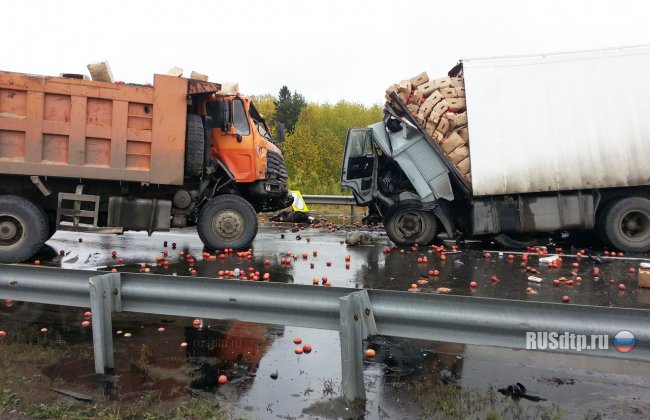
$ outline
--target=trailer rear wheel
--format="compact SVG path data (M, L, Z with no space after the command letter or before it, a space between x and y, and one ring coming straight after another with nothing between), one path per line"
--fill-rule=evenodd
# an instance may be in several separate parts
M606 211L602 214L604 225L603 233L607 240L616 248L624 251L633 252L645 252L650 250L650 200L638 197L630 197L622 199L607 207Z
M427 245L433 240L437 232L437 223L435 217L432 213L424 211L418 209L420 203L412 203L409 202L400 204L387 212L384 223L387 234L392 241L399 245L411 245L416 244Z
M13 263L25 261L33 256L40 250L47 239L48 231L48 224L41 209L33 203L21 197L10 195L2 195L0 199L0 263Z
M257 235L258 227L257 215L252 205L242 198L236 195L227 194L212 198L201 210L197 222L197 231L200 238L207 247L213 249L222 249L226 248L241 249L249 247Z
M202 120L200 115L192 114L187 114L186 139L185 166L185 176L199 176L202 172L205 159L205 133Z

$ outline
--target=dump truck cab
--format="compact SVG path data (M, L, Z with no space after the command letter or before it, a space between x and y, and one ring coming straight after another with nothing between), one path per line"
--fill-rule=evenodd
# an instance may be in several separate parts
M286 207L291 201L291 196L287 187L287 172L281 151L276 145L269 128L263 116L257 109L251 99L238 94L225 96L214 94L207 98L200 106L200 113L204 116L209 159L218 164L221 169L227 169L231 177L238 185L243 186L252 203L257 210L274 211Z

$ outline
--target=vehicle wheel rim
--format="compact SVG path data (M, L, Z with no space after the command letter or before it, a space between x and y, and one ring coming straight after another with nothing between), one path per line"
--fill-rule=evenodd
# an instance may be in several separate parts
M620 227L620 231L628 240L638 242L647 240L650 236L650 216L646 212L633 210L624 214L621 220Z
M424 217L418 212L408 211L400 214L396 217L395 228L404 239L410 239L419 236L424 231L425 225Z
M13 245L17 243L22 239L23 235L23 227L21 222L16 218L12 216L6 215L0 215L0 246L9 246Z
M241 236L244 230L244 221L242 215L232 210L223 210L215 215L212 222L212 229L215 235L216 235L223 240L232 240Z

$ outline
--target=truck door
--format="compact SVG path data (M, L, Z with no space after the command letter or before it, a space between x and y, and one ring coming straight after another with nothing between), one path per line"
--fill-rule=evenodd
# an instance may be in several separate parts
M360 205L367 204L372 201L372 197L376 184L376 178L377 156L373 146L372 129L350 129L346 140L343 165L341 177L341 186L350 188L353 192L357 202Z

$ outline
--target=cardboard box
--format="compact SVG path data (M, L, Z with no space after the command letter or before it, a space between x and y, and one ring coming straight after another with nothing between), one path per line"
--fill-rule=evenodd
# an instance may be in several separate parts
M424 97L428 97L436 90L436 86L434 82L430 81L426 83L417 87L417 91Z
M420 74L410 79L410 80L412 84L413 88L415 88L428 82L429 78L426 72L424 72Z
M239 94L239 87L237 82L224 82L221 89L217 94L222 96L226 96L235 95Z
M174 66L165 73L167 75L177 77L181 77L183 74L183 69L179 67L175 66Z
M464 98L447 98L448 106L448 110L454 112L459 112L464 111L466 106L466 102Z
M458 96L456 92L456 88L450 87L448 88L443 88L438 90L443 98L455 98Z
M422 104L422 99L423 99L420 93L416 90L417 91L412 91L411 95L409 99L409 102L415 104L419 106Z
M112 83L114 82L113 75L107 60L99 63L88 64L87 67L90 73L92 80L97 81Z
M386 89L386 97L389 98L392 93L397 93L399 90L400 85L398 84L393 84Z
M412 90L412 82L411 84L410 80L405 80L400 82L398 90L399 93L406 92L409 96Z
M437 131L435 131L434 134L433 139L440 144L444 141L444 135L441 133Z
M460 136L458 133L454 132L449 135L443 142L441 145L442 150L447 155L457 148L465 144L464 140Z
M460 77L452 77L451 76L450 81L452 87L464 87L464 78Z
M454 88L456 91L456 96L459 97L465 97L465 88L459 86Z
M420 107L420 111L419 115L424 119L428 119L432 112L432 111L437 104L442 100L442 98L437 91L434 91L422 104Z
M463 146L458 147L448 154L449 159L455 164L457 164L469 157L469 149L468 147L463 145Z
M428 123L429 124L435 128L439 123L440 122L440 118L435 116L436 115L430 115L428 121L427 119Z
M466 112L458 113L451 113L449 112L445 115L449 121L451 130L461 126L467 125L467 114Z
M434 106L431 113L435 115L435 117L439 118L447 112L449 108L449 104L447 99L443 99Z
M469 134L468 127L464 127L460 129L457 132L466 144L467 143L469 142Z
M650 269L648 268L639 268L638 273L638 286L641 287L646 288L650 288Z
M419 107L418 105L413 103L409 103L407 106L407 107L411 113L418 113Z
M435 129L444 135L448 132L449 128L449 122L447 119L447 118L442 117L439 123Z
M464 159L457 164L457 166L461 174L465 175L469 173L471 167L470 162L470 158L468 155L468 157Z
M452 81L450 77L445 77L437 79L436 79L432 82L434 82L437 89L441 89L445 88L452 87Z
M204 81L208 82L208 76L198 72L194 71L192 71L190 77L192 79Z

